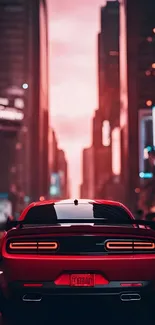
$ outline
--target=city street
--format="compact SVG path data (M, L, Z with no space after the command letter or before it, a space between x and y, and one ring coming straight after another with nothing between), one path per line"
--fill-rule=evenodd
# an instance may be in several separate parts
M144 306L142 307L139 306L134 308L126 308L117 309L118 306L114 304L110 305L105 308L101 304L97 305L95 302L96 300L94 297L94 306L92 302L88 303L87 299L81 303L77 303L77 298L72 299L72 303L68 304L65 298L65 303L61 304L54 309L54 313L52 315L50 303L43 313L38 306L37 313L35 309L35 317L33 314L33 309L25 315L17 322L3 322L1 318L0 325L8 325L27 324L31 325L38 324L36 325L47 324L53 324L51 323L60 324L78 324L82 325L89 324L97 324L95 325L104 324L117 324L121 325L125 324L140 325L151 325L155 324L155 320L151 319L150 313L146 310Z
M155 0L21 0L0 0L0 182L0 325L116 325L155 325Z

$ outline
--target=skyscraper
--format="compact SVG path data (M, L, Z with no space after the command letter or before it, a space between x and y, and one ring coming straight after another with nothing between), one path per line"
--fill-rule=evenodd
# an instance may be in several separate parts
M83 176L82 183L80 189L80 197L88 199L88 198L93 199L94 197L95 186L94 171L94 148L92 145L92 147L84 149L82 155L82 172Z
M99 107L95 114L93 121L93 145L97 151L95 155L95 180L97 183L95 194L99 197L109 198L108 190L107 192L105 187L109 186L109 181L112 184L114 180L112 160L114 147L112 141L113 140L112 133L113 129L119 125L120 102L119 101L120 90L119 85L119 2L117 1L112 2L108 1L105 7L101 7L101 30L98 36L98 78L99 100Z
M2 73L0 75L0 102L1 106L0 115L0 123L1 127L0 136L0 147L4 154L3 165L0 160L0 178L3 174L4 181L1 185L0 192L12 192L12 187L18 198L19 193L23 193L23 199L26 198L27 202L38 199L42 195L46 196L48 194L49 184L48 155L48 57L47 13L46 8L46 4L44 0L8 0L0 0L0 27L1 31L0 40L1 49L0 54L0 69ZM12 131L9 141L7 139Z
M99 86L99 109L102 113L102 120L111 120L111 124L116 118L119 112L119 1L107 1L106 6L101 8L101 30L98 36L98 64Z
M152 0L140 2L132 0L122 0L120 4L120 90L121 108L120 115L121 137L121 169L122 183L124 187L124 201L134 212L137 206L138 196L141 187L149 181L152 176L148 152L153 143L153 131L152 114L155 103L155 96L154 92L155 82L155 75L154 71L155 67L155 25L154 21L155 9L155 2Z
M52 166L50 175L50 179L49 198L52 199L63 199L68 198L69 194L68 173L68 166L66 157L65 152L61 149L58 148L58 143L56 135L54 131L53 130L52 141L52 145L50 149L51 152L52 150Z
M66 157L65 153L62 149L58 149L58 170L60 177L61 194L61 198L66 199L68 198L68 193L69 195L68 188L68 166Z
M3 154L2 159L0 159L0 194L4 193L8 194L9 190L11 184L17 176L17 157L18 153L21 148L21 144L18 143L18 134L21 127L24 115L23 113L25 104L25 90L21 87L24 83L26 88L26 69L27 61L24 63L25 52L24 39L24 26L25 28L24 19L24 11L23 4L18 1L4 1L0 0L0 28L1 32L0 39L0 82L0 149Z
M83 152L83 162L85 166L88 155L92 157L90 162L91 166L91 172L89 176L84 174L89 172L83 166L83 183L81 187L81 194L88 197L90 185L92 189L91 193L94 197L101 198L109 198L109 191L106 191L106 187L109 186L109 182L113 182L112 159L112 130L119 125L119 115L120 111L119 94L119 19L119 1L107 1L106 6L102 7L100 11L101 29L100 33L98 35L98 84L99 106L93 118L92 129L92 147Z

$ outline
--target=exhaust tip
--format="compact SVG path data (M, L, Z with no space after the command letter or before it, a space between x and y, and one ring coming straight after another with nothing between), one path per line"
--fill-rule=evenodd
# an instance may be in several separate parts
M22 301L25 302L41 302L42 298L42 296L35 294L26 294L22 297Z
M120 298L122 302L123 301L140 301L141 300L141 296L139 294L135 293L136 294L132 293L134 294L121 294Z

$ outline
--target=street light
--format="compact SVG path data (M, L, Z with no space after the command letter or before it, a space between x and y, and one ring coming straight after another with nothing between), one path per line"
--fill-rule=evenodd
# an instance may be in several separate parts
M22 86L23 89L28 89L28 84L26 83L25 82Z
M146 105L150 107L151 105L152 107L152 101L151 100L147 100L146 103Z

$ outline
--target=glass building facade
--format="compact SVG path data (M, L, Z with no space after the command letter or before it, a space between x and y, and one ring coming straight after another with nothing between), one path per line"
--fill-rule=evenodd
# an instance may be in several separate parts
M47 15L46 2L43 0L0 0L0 27L1 31L0 38L0 72L0 150L4 152L4 159L0 161L0 178L4 179L0 188L0 192L8 192L13 190L17 202L23 201L28 202L39 199L41 195L47 196L49 186L48 153L48 86L48 50ZM10 119L14 111L22 113L20 120ZM2 104L6 104L4 107L5 112L11 108L10 115L1 113Z

